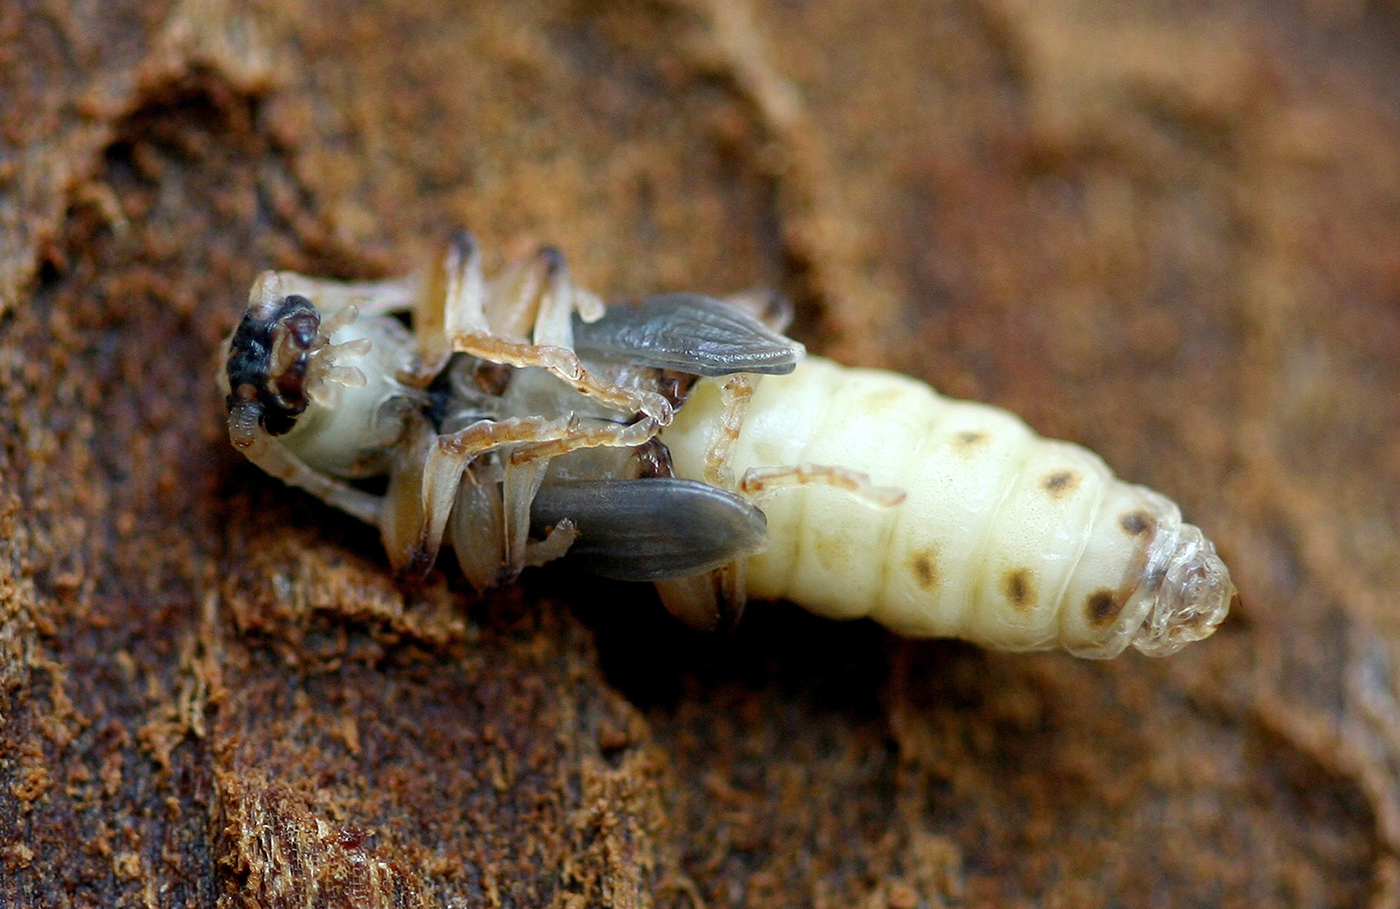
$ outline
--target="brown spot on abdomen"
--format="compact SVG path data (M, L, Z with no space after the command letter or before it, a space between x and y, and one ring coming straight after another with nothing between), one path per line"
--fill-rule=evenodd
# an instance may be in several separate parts
M1059 498L1072 492L1081 483L1079 474L1071 470L1056 470L1045 476L1042 481L1042 488L1053 497Z
M937 557L937 549L929 547L915 553L909 560L908 567L917 585L924 590L932 590L938 585L939 579Z
M953 447L961 454L970 455L987 443L990 437L987 433L974 430L964 430L955 434L952 438Z
M1022 611L1029 609L1036 599L1033 572L1027 568L1019 568L1007 572L1004 576L1002 588L1007 599L1015 609Z
M1121 515L1119 523L1123 530L1131 536L1146 535L1150 537L1155 531L1155 520L1148 512L1138 510Z
M1107 589L1102 589L1088 596L1085 605L1085 615L1090 626L1097 628L1106 628L1114 623L1126 603L1127 597Z

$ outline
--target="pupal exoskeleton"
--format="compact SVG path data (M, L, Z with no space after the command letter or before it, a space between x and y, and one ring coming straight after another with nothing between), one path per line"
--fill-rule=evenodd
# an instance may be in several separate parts
M1075 445L1042 439L1005 410L947 399L908 377L809 358L748 305L694 294L663 294L613 309L570 281L562 256L550 247L487 282L472 238L458 234L441 268L422 280L345 283L268 272L255 283L246 315L227 341L222 373L232 442L266 471L380 527L391 563L404 577L422 576L448 539L468 580L480 590L512 580L522 568L565 556L585 570L625 580L654 581L672 613L705 628L736 617L747 595L789 598L821 614L842 618L869 616L906 635L962 637L995 649L1030 650L1060 647L1080 656L1110 657L1129 646L1159 656L1212 633L1236 593L1214 547L1158 493L1117 480L1097 456ZM353 481L387 473L387 493L372 495ZM412 336L390 313L412 312Z

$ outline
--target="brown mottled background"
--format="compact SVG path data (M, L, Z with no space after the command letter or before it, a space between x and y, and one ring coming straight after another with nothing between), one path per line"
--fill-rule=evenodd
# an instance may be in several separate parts
M1388 907L1400 904L1400 613L1400 4L1383 0L1169 3L1146 0L657 0L651 3L268 0L28 0L0 5L0 906L927 907ZM1167 491L1221 544L1246 599L1217 637L1166 661L995 655L952 642L902 642L871 625L821 622L786 604L757 604L734 636L702 639L676 627L645 590L539 574L519 589L475 600L451 571L411 596L393 585L374 532L258 474L224 440L212 361L256 271L273 266L350 279L407 271L454 225L470 225L496 255L556 242L584 284L612 293L777 285L799 302L797 333L817 351L917 374L949 392L1010 406L1043 432L1090 444L1124 475Z

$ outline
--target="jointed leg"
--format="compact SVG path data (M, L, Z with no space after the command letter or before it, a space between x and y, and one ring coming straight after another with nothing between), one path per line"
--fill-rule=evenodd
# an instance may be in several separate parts
M694 629L707 631L727 629L737 623L746 602L746 559L738 559L703 574L657 581L654 586L668 611ZM735 374L726 378L720 387L723 414L710 433L704 458L703 479L706 484L725 490L734 490L732 457L754 390L753 378L745 374Z
M293 272L282 271L276 273L283 294L297 294L311 299L324 314L353 305L365 316L378 316L408 311L413 307L416 291L415 281L404 278L387 280L346 282L312 277Z
M728 490L734 489L734 480L731 463L734 446L737 442L754 390L753 380L746 374L736 374L726 378L719 389L724 410L719 422L712 428L706 449L703 478L707 484Z
M476 589L485 590L514 578L525 567L544 564L565 554L578 535L572 520L560 520L542 541L527 540L529 511L535 490L523 487L518 473L479 461L464 470L452 516L452 543L464 574ZM506 520L516 501L524 501L524 515L514 514ZM518 490L513 496L507 496L506 489Z
M392 471L382 515L376 515L392 565L401 573L419 577L430 568L444 537L446 525L462 486L479 478L465 478L469 466L481 455L500 450L503 469L499 528L506 576L511 576L542 555L533 551L528 540L530 508L555 444L563 451L616 442L633 444L627 433L635 427L615 424L581 425L572 415L551 420L540 417L520 417L497 421L481 421L449 435L435 435L425 421L412 424ZM655 433L654 426L644 426L634 432L643 443ZM494 512L495 506L477 504L481 513ZM565 536L552 543L566 546ZM516 457L522 452L532 452L530 456Z
M567 435L558 439L534 444L522 445L511 452L510 461L517 464L537 460L546 460L580 449L600 447L621 448L636 448L649 442L655 437L659 427L655 420L645 416L630 424L613 423L604 421L591 421L575 425Z
M506 580L513 580L527 563L528 538L530 527L530 507L543 480L548 464L548 460L532 460L521 463L515 463L507 457L502 490L503 501Z
M739 559L702 575L658 581L655 586L668 610L692 627L707 630L728 627L741 615L746 599L746 559ZM826 485L841 489L874 506L889 507L904 501L905 491L895 488L874 486L867 474L836 466L802 464L789 466L749 468L735 490L742 496L755 503L784 489L799 485ZM707 484L723 489L735 489L732 458L754 389L752 377L742 374L729 377L721 386L722 414L711 430L705 454L703 478Z
M381 519L382 503L380 498L357 489L344 482L313 470L274 439L259 430L252 434L251 443L241 449L246 457L265 472L289 485L306 490L327 503L365 522L377 525Z
M451 241L440 282L428 285L415 314L419 343L427 362L452 351L464 352L484 360L517 367L538 367L548 370L573 387L623 414L643 413L665 426L671 420L672 408L661 394L618 385L588 372L572 349L572 313L577 310L585 320L595 320L604 312L601 298L572 284L559 252L546 247L533 259L512 268L488 285L482 275L479 250L469 234L456 234Z
M786 466L749 468L740 482L739 492L752 501L757 502L785 488L802 485L823 485L840 489L875 507L890 507L900 504L906 497L905 490L895 487L874 486L868 474L839 466L808 464Z
M534 416L498 421L481 421L450 435L435 435L425 420L413 423L391 470L389 486L379 524L389 558L395 569L406 576L420 576L427 572L435 559L468 465L477 457L503 447L565 437L575 424L570 418L548 420Z

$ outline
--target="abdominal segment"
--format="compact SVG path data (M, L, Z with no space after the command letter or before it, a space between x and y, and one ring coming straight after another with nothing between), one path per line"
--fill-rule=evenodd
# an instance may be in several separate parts
M1183 527L1177 508L1160 494L1117 480L1099 457L1078 445L1040 438L1012 414L995 407L948 399L917 380L877 370L847 368L810 356L792 375L762 379L752 399L731 458L736 478L751 468L809 464L841 466L866 473L874 485L902 488L906 499L896 506L877 507L835 486L816 483L777 489L758 502L768 518L768 549L748 561L748 591L754 597L790 599L815 612L837 618L871 617L907 636L957 636L1000 650L1033 650L1062 647L1082 656L1112 657L1129 644L1159 600ZM663 434L679 476L700 477L707 435L720 407L719 394L704 382ZM1219 576L1203 587L1216 599L1234 593L1218 560L1202 569Z

